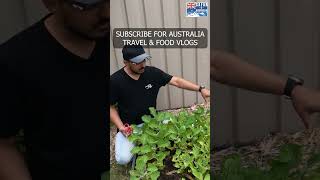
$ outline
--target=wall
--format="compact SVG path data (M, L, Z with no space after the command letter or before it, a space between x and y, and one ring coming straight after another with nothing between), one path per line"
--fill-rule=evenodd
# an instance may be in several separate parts
M214 0L211 8L213 12L212 35L211 43L213 48L223 49L237 54L248 62L263 68L266 70L278 73L285 77L289 74L294 74L304 78L306 87L319 88L319 25L320 17L318 11L320 2L316 0L242 0ZM303 125L291 105L291 101L284 98L266 94L255 93L230 87L212 82L212 87L214 94L214 114L212 130L213 131L212 138L215 146L236 143L247 143L260 138L271 132L283 132L292 133L303 129ZM313 121L314 126L317 126L317 122ZM313 120L319 119L316 115Z
M111 29L116 28L174 28L185 27L192 28L196 27L201 28L208 28L208 33L210 30L210 26L209 17L205 17L195 18L185 17L185 12L186 0L111 0ZM147 52L151 54L152 58L150 65L157 67L170 74L173 75L182 77L190 81L210 87L210 83L209 79L210 75L209 58L210 58L209 45L208 48L190 49L183 49L177 48L173 49L167 48L154 48L146 49ZM193 104L203 102L201 95L198 93L180 89L171 86L167 86L160 89L157 104L159 109L169 109L189 106ZM110 70L110 75L124 66L121 49L117 48L113 48L113 43L110 42L111 49Z

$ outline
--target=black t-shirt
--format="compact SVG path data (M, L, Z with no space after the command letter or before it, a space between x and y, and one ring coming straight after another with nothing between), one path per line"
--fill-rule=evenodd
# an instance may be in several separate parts
M0 46L0 54L1 80L0 137L7 137L14 136L20 129L24 129L25 141L27 150L26 155L28 166L34 180L63 179L79 179L90 180L99 179L100 173L108 167L106 155L108 135L106 130L108 125L106 119L107 95L106 81L109 57L108 50L109 41L107 37L97 41L96 46L89 59L84 59L72 53L63 47L46 29L44 19L15 36Z
M138 80L134 80L125 72L123 68L111 75L110 80L110 105L117 105L118 111L121 119L123 123L136 124L144 123L141 119L142 116L150 114L149 107L153 107L156 108L156 101L159 90L162 86L164 86L171 80L172 76L155 67L147 66L146 65L144 73L141 74Z

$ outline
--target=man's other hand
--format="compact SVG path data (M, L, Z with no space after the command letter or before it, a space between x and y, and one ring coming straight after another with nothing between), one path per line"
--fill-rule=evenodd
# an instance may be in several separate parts
M302 86L297 86L293 89L292 94L292 102L295 109L298 114L303 122L305 127L308 128L309 128L309 123L308 121L311 115L316 112L320 112L320 92L306 88Z
M210 101L210 90L206 89L202 89L201 92L201 94L206 103Z

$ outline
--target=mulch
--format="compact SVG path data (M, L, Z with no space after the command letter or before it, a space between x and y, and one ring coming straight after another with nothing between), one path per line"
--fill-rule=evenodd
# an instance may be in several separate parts
M302 131L292 134L280 133L274 134L270 134L256 143L251 145L235 148L237 147L230 147L226 149L215 151L211 155L211 167L214 173L220 172L222 163L224 158L229 155L234 154L239 154L241 158L241 162L244 167L252 166L256 166L262 169L268 168L268 160L272 159L278 155L280 146L287 144L295 144L302 145L303 151L302 165L306 163L306 161L310 156L314 152L320 151L320 129L318 128L313 129Z

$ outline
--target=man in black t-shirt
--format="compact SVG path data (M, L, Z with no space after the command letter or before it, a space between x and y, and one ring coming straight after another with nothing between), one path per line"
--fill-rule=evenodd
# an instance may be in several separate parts
M106 130L106 85L109 37L109 1L105 0L44 0L51 13L40 21L15 36L0 46L1 99L0 118L0 180L7 180L96 180L101 178L101 173L107 169L106 144L108 134ZM14 136L23 128L26 149L25 158L18 152L14 145Z
M155 67L146 66L146 61L151 58L144 50L142 46L130 46L126 45L122 50L125 67L114 73L110 78L110 117L112 121L120 131L116 136L115 145L115 154L117 163L122 164L126 164L130 162L132 158L132 154L130 152L133 146L133 144L126 138L130 133L124 124L133 124L142 125L141 117L144 115L149 114L149 107L156 107L156 102L159 89L167 84L173 85L177 87L193 91L198 91L206 101L210 96L210 91L203 86L200 86L178 77L172 76Z

